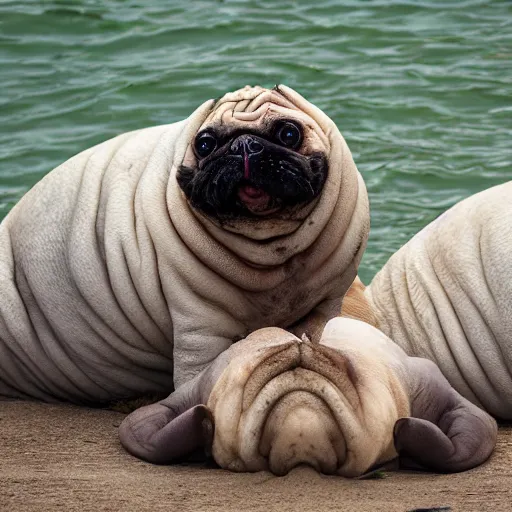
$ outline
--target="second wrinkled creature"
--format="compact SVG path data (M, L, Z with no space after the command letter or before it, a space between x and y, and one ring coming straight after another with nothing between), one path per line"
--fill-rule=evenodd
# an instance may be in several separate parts
M259 330L228 349L208 368L163 401L139 409L126 418L120 428L121 443L134 455L155 463L170 463L200 447L207 447L221 467L235 471L269 470L278 475L285 474L297 465L307 464L324 473L355 477L399 456L403 465L442 471L460 471L472 468L488 459L496 443L497 427L493 418L458 394L433 363L425 359L409 357L387 337L372 326L356 320L337 317L327 324L319 343L298 339L292 334L277 328Z

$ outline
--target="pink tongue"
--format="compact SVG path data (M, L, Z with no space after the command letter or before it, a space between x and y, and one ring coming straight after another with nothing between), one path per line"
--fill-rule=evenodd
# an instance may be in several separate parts
M241 188L244 194L252 198L256 198L260 197L266 193L261 189L247 185Z
M270 196L260 188L247 185L240 187L238 194L240 199L246 206L249 210L254 211L261 211L266 209L268 204L270 200Z

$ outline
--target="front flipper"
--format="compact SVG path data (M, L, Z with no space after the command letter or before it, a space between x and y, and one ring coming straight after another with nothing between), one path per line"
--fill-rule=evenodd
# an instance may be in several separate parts
M152 463L163 464L174 462L202 448L208 451L213 441L213 433L214 425L212 415L207 407L201 403L203 399L200 385L201 381L198 379L184 385L164 400L138 409L126 417L119 428L120 442L126 450L137 457Z
M120 426L119 433L121 443L127 451L139 458L157 464L167 464L183 458L201 448L208 450L212 443L213 437L213 418L208 408L204 405L196 405L177 416L172 409L159 403L137 409L125 419Z
M400 456L401 467L422 468L443 472L457 472L471 469L486 461L493 451L497 440L497 425L492 417L457 393L450 385L434 363L414 357L415 384L413 388L412 417L402 418L397 421L394 428L394 437L395 447Z

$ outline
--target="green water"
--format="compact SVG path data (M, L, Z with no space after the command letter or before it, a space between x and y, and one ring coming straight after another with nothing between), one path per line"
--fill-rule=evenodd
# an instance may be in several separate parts
M0 1L0 219L32 185L55 166L81 150L124 131L180 120L206 99L250 83L270 86L281 82L295 88L331 116L344 134L367 184L371 198L372 228L369 245L362 264L362 276L367 281L391 254L422 227L461 198L512 178L512 1L447 0L303 1L202 1L176 2L159 0Z

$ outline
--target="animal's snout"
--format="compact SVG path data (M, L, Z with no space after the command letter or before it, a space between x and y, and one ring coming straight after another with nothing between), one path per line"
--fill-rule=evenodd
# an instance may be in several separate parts
M326 402L315 394L307 391L302 391L299 386L297 391L292 391L283 396L270 411L263 428L259 449L261 454L267 457L269 469L275 474L284 475L298 465L305 464L310 466L323 473L332 474L337 470L340 460L344 460L346 453L346 449L343 436Z
M312 343L306 339L300 340L288 332L275 328L266 328L251 334L237 348L236 353L212 391L208 403L215 417L215 436L213 446L213 456L220 466L235 471L255 471L268 470L278 475L284 475L298 465L306 464L324 473L352 477L359 476L377 464L388 461L397 456L393 441L393 429L398 418L410 416L410 406L405 392L394 369L378 350L361 350L359 344L344 343L342 338L336 344L323 336L320 343Z
M231 153L235 155L242 155L246 154L248 155L261 153L264 148L262 143L257 140L257 138L251 135L241 135L234 140L231 144L230 149Z
M239 362L232 360L230 384L234 383L233 377L241 375L243 356L252 361L251 370L238 380L239 390L216 394L214 406L219 417L216 427L217 443L214 447L214 456L221 466L238 471L250 471L269 470L281 476L300 464L307 464L322 472L330 474L336 473L346 460L347 454L345 431L346 426L353 428L354 421L352 411L358 400L351 378L347 378L347 360L330 348L296 339L259 352L243 355ZM237 396L237 404L227 397Z

